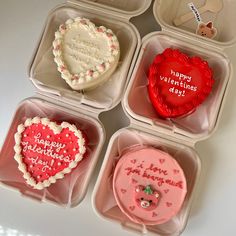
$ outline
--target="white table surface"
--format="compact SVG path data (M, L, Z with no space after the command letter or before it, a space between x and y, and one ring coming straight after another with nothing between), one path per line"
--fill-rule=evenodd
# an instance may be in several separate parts
M236 235L236 141L236 95L234 91L236 84L235 78L233 78L221 121L217 131L210 139L197 144L197 150L202 161L202 175L198 186L189 221L183 236L206 236ZM64 0L0 0L0 115L0 146L2 145L17 105L21 100L34 94L34 89L27 77L27 71L28 65L42 28L49 10ZM136 235L125 231L117 224L100 219L93 211L91 204L91 195L104 155L104 150L101 156L85 199L79 206L73 209L62 209L49 204L42 204L21 196L14 192L7 189L0 188L0 236L36 235L41 236L106 235ZM112 111L102 115L102 120L105 124L109 138L112 133L128 123L119 105ZM150 17L151 11L146 16L151 21L137 20L140 29L146 33L150 30L158 29L156 22ZM115 122L108 124L111 117Z

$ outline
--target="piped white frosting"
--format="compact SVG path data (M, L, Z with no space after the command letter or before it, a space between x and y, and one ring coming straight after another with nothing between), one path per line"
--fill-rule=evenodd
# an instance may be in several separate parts
M58 66L58 70L61 74L62 78L73 88L83 88L83 84L99 79L102 75L110 70L114 64L117 64L119 58L120 52L118 39L112 31L103 26L98 27L89 20L85 18L76 17L78 18L67 20L65 24L60 25L59 29L55 34L55 39L53 43L53 48L54 60Z
M71 124L67 122L63 122L59 125L58 125L54 122L51 121L47 118L34 117L33 119L29 118L22 124L18 125L17 130L17 131L14 136L15 140L15 147L14 145L15 154L14 159L17 161L18 165L18 169L23 173L23 177L25 178L27 183L36 189L40 190L44 188L48 187L53 183L55 183L57 179L61 179L65 176L63 175L70 173L77 165L83 158L83 157L86 152L85 140L81 131L76 128L76 126ZM33 124L40 124L38 123L44 124L42 125L47 126L55 133L53 134L58 134L64 129L68 128L78 139L78 144L79 148L78 152L75 156L75 157L74 161L70 162L69 166L60 172L53 176L49 177L49 179L37 183L27 170L27 166L23 163L24 156L21 155L22 149L21 143L22 137L22 133L24 132L25 128L32 125Z

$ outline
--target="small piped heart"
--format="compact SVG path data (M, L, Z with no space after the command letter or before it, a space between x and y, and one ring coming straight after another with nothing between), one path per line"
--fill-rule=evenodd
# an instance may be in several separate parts
M126 189L121 189L121 191L124 195L127 191Z
M137 184L138 181L134 179L132 179L132 184Z
M165 159L159 159L159 161L162 165L165 161Z
M152 217L156 217L157 215L154 211L152 214Z
M166 206L169 207L171 207L173 204L169 202L166 202Z
M173 170L174 174L179 174L180 171L176 169Z
M166 195L169 191L169 189L164 189L166 190L163 190Z
M130 163L135 164L137 162L136 159L134 159L130 161L132 162Z
M136 210L135 209L135 206L131 206L128 208L132 211Z

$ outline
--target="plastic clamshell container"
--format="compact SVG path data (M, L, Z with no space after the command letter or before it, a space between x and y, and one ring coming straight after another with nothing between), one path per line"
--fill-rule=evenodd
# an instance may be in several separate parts
M151 2L150 0L145 0L141 5L134 5L140 1L132 1L128 4L131 12L122 10L126 1L118 1L115 5L113 1L101 1L102 5L101 6L100 1L92 2L94 1L71 1L61 5L51 11L48 17L44 31L37 50L34 56L30 72L30 77L35 86L51 96L61 97L65 100L76 105L79 103L83 106L87 106L89 109L98 113L104 111L112 109L114 107L120 102L128 80L132 60L137 48L139 48L141 41L140 36L137 30L129 20L132 16L132 9L135 9L135 14L141 14L144 10L148 8ZM52 43L54 39L54 34L57 30L60 24L64 23L68 18L84 17L90 20L98 26L102 25L112 30L118 38L120 45L121 54L118 66L108 81L101 86L93 90L80 93L71 89L63 79L59 79L60 75L53 60L52 47ZM141 8L139 11L136 7ZM107 6L104 8L104 4Z
M140 234L157 235L179 235L185 227L188 217L196 183L199 177L201 166L200 160L195 150L188 146L169 140L162 136L157 136L157 133L153 134L147 129L133 126L131 119L131 126L118 131L111 138L97 182L95 186L92 199L95 212L102 218L121 224L121 226L127 230L134 231ZM137 145L154 147L168 153L177 161L183 170L187 181L187 193L181 209L176 216L167 222L159 225L142 225L134 223L126 216L121 211L116 202L112 189L112 179L115 167L117 162L122 155L122 151Z
M94 190L92 199L94 208L98 215L103 218L121 224L125 229L137 232L140 234L161 235L180 235L186 226L196 185L201 171L201 163L195 149L195 145L198 141L206 139L216 130L220 117L229 84L233 74L231 63L226 49L235 46L235 36L230 32L231 28L226 29L221 28L217 25L220 34L214 39L207 39L196 35L190 23L189 28L183 26L176 28L172 22L174 17L187 13L187 1L183 0L156 0L153 6L153 10L155 18L162 28L161 32L154 32L145 36L142 41L142 45L137 58L133 58L136 63L133 71L126 91L122 103L124 110L130 119L130 126L121 130L114 134L110 141L102 167ZM187 180L188 192L183 205L178 214L165 224L156 225L152 226L135 224L128 219L122 212L115 201L112 189L112 177L114 170L116 164L122 154L122 147L127 148L140 144L157 148L166 151L174 157L183 169ZM148 93L147 89L148 81L148 69L156 55L163 52L168 47L178 49L191 56L196 55L201 57L207 61L213 70L215 82L213 90L210 96L192 113L184 117L172 119L161 119L156 112L148 98ZM196 1L196 7L204 4L204 1ZM224 12L229 8L229 1L225 0L224 3L228 8L222 11ZM209 16L205 18L209 13L205 13L204 18L210 20ZM221 34L220 29L226 33L225 37ZM220 17L224 13L220 13Z
M129 21L132 16L139 15L150 6L151 0L142 1L142 4L135 1L131 1L127 4L128 10L125 9L124 1L117 1L114 5L114 1L108 0L104 1L69 1L57 7L49 13L44 30L37 46L30 65L29 74L30 79L36 87L36 96L26 99L19 104L14 116L0 154L0 183L5 187L10 188L19 192L23 195L42 202L50 202L63 207L74 207L82 201L87 191L89 181L92 175L105 140L105 131L98 117L101 112L109 110L116 106L120 101L122 96L133 66L132 58L140 46L141 42L140 36L137 30ZM74 124L83 131L88 138L88 156L70 173L60 180L43 190L36 190L26 185L21 172L18 169L16 161L14 159L14 136L18 125L24 122L26 118L32 118L36 116L45 117L58 122L65 121ZM64 23L68 18L78 17L79 16L88 18L97 25L103 25L112 29L119 39L121 54L119 66L109 81L101 87L99 87L92 91L81 93L74 91L67 86L63 79L59 79L60 75L53 60L52 47L52 43L54 39L54 35L60 24Z
M33 97L25 100L20 103L16 111L11 125L1 152L0 161L0 182L5 186L10 187L13 189L17 189L22 195L30 197L39 201L49 201L54 204L66 207L73 207L79 204L85 196L90 179L99 157L99 154L105 140L105 134L102 123L97 118L85 113L82 113L75 109L71 106L63 107L54 101L45 100L43 97ZM60 123L64 121L74 124L85 134L88 140L87 147L87 155L72 172L68 174L62 179L42 190L36 190L26 184L22 172L18 170L18 164L14 159L14 155L15 153L13 148L15 144L14 135L16 132L18 125L22 123L28 118L32 118L36 116L45 117Z
M229 61L221 52L217 52L213 50L206 50L206 48L196 45L190 41L181 40L167 32L161 32L152 33L144 38L137 62L136 66L125 94L124 103L124 107L128 114L132 118L148 125L158 132L163 132L172 136L178 137L190 142L195 142L209 136L215 129L218 123L219 113L226 90L228 84L232 73ZM148 81L148 69L157 54L162 53L164 49L169 48L169 47L177 49L191 56L195 55L199 56L208 62L213 71L215 83L212 91L208 98L194 112L187 116L173 119L163 119L159 117L152 105L148 97L147 87Z

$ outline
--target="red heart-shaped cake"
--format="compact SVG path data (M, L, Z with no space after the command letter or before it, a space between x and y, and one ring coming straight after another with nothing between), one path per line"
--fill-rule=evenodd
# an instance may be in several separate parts
M153 105L160 116L164 118L173 118L185 115L193 111L207 98L211 91L214 83L212 70L209 66L207 62L198 57L190 57L176 49L167 48L163 53L156 56L149 70L149 81L148 90L150 99Z
M46 118L33 117L33 119L29 118L22 124L18 125L17 132L15 135L15 144L14 148L15 152L15 159L18 163L18 169L23 172L23 176L26 180L27 183L36 189L42 189L49 186L53 183L55 183L57 179L62 179L64 175L70 173L72 169L76 167L83 158L86 152L86 144L82 132L76 128L76 126L66 122L59 124L53 122Z

